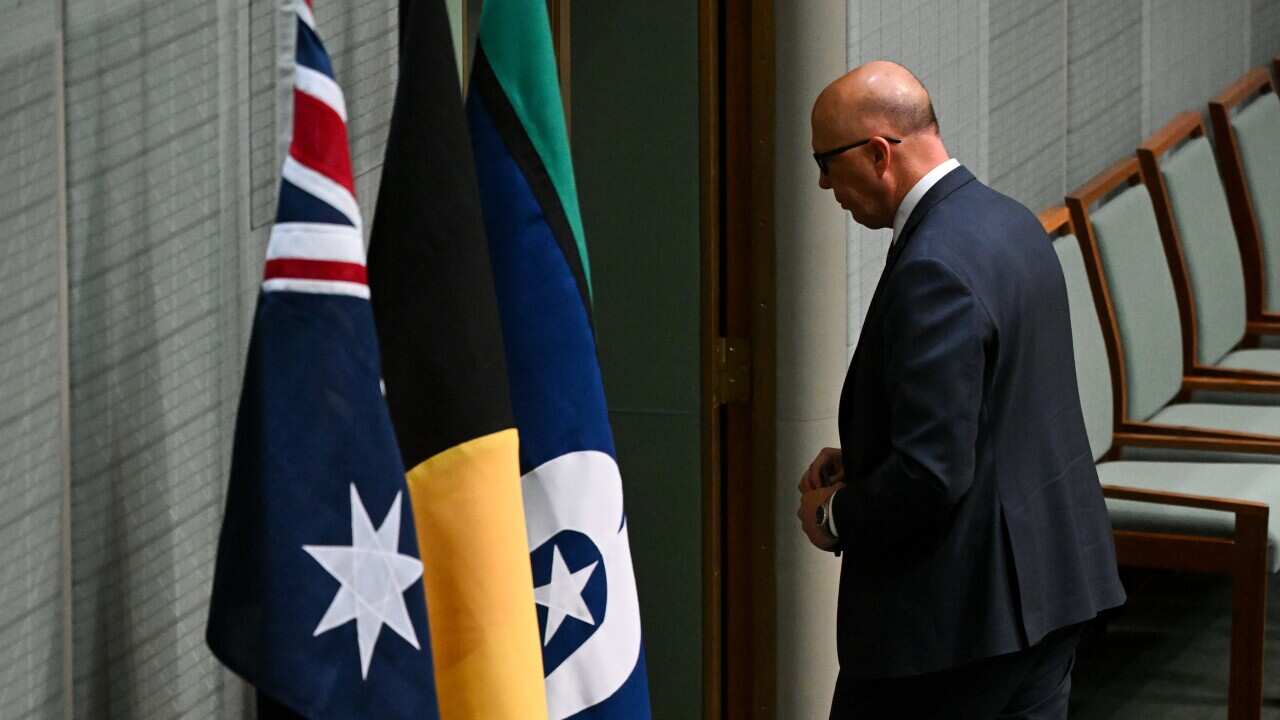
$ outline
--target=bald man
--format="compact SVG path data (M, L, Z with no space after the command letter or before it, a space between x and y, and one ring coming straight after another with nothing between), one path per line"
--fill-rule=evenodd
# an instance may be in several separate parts
M828 85L814 103L810 124L819 185L866 228L893 228L893 239L844 384L839 407L840 448L822 450L801 478L799 518L806 536L820 549L843 551L836 633L840 667L831 718L1066 718L1075 649L1082 624L1126 600L1117 573L1111 530L1085 429L1076 382L1065 283L1052 246L1032 212L979 182L945 150L928 92L908 70L893 63L873 61Z

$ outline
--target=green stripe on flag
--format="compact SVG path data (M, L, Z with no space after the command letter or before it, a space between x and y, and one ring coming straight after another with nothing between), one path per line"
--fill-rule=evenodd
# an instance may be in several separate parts
M496 77L522 124L550 177L569 223L579 253L588 291L593 295L590 269L582 225L546 6L545 0L484 0L480 22L479 41Z

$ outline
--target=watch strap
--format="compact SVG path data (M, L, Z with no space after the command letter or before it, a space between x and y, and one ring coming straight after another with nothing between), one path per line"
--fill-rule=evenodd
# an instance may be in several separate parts
M833 509L833 500L841 489L836 489L826 500L822 505L824 509L822 514L824 522L822 524L823 529L839 540L839 534L834 520Z

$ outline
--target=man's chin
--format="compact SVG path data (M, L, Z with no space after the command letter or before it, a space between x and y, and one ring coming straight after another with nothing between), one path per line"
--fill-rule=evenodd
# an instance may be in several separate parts
M871 230L876 230L890 228L893 226L881 220L875 220L862 217L851 208L846 208L851 217L856 223L865 228Z
M854 221L862 227L872 230L879 229L884 226L881 224L877 224L862 217L851 208L846 208Z

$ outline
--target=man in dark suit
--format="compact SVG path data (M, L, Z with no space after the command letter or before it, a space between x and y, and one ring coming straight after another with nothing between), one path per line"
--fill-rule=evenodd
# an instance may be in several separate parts
M840 449L823 449L801 480L799 519L810 540L821 549L843 551L836 635L840 667L831 718L1065 718L1075 650L1082 624L1126 599L1117 574L1112 534L1080 410L1064 280L1050 242L1031 211L979 182L946 153L928 94L911 72L891 62L874 62L857 68L828 86L814 103L811 139L821 184L864 227L894 229L893 241L843 386L839 410Z

